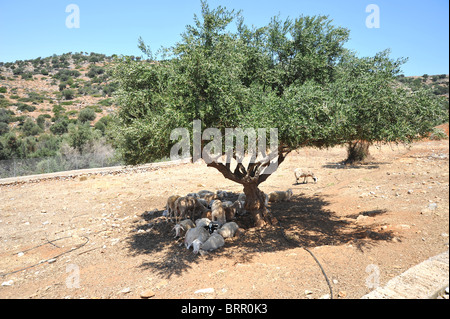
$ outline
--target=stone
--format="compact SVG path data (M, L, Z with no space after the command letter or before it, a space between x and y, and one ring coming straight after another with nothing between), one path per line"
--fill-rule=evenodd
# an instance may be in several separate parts
M202 293L206 294L210 293L214 293L215 289L214 291L214 288L203 288L205 289L200 289L194 292L194 294L202 294Z
M144 299L148 299L153 297L157 294L152 290L148 289L149 290L146 290L142 292L141 291L140 297Z
M369 218L368 217L368 216L363 215L359 215L356 220L356 221L361 222L359 221L363 221Z
M125 294L132 292L130 291L132 290L128 287L123 289L120 291L120 293Z

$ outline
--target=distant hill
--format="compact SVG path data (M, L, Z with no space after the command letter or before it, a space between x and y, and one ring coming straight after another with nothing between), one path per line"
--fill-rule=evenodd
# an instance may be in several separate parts
M87 168L107 165L117 161L114 148L107 135L106 128L111 120L111 115L117 107L114 103L112 96L117 86L112 83L110 65L113 58L103 54L82 52L56 55L50 57L4 63L0 61L0 161L14 159L36 159L30 167L27 172L49 172L68 169ZM50 157L56 159L50 163L41 163L39 159ZM8 168L3 167L3 176L7 175ZM0 167L0 177L2 177L2 167ZM93 153L91 157L85 156Z
M55 55L51 57L5 63L0 62L0 91L2 95L1 106L14 112L17 117L23 115L37 119L39 115L49 115L52 121L58 117L66 116L70 119L76 119L81 111L86 108L91 108L98 114L92 123L97 122L100 118L109 114L114 110L115 106L111 97L117 86L111 83L108 65L113 58L97 53L68 53L59 56ZM20 123L15 122L10 126L15 127Z
M434 94L441 96L445 96L448 100L449 96L449 75L447 74L433 75L429 75L425 74L421 76L413 76L407 77L403 76L399 76L398 80L404 84L409 87L414 91L420 88L428 88L432 90Z

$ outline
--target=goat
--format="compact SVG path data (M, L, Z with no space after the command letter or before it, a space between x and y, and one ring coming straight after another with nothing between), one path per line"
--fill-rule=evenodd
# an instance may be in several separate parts
M274 202L289 201L293 194L291 189L286 190L288 191L276 191L269 193L268 197L268 201L270 202Z
M177 217L184 218L188 216L193 220L195 220L195 213L200 210L201 214L206 214L208 210L197 198L191 196L187 196L185 197L181 197L176 200L175 205L176 215L176 219L177 221Z
M219 234L223 237L225 238L229 238L234 237L239 228L239 226L234 222L229 222L225 224L216 232Z
M191 228L187 231L185 236L184 243L186 248L189 249L192 244L194 240L198 240L203 243L207 240L210 236L209 232L203 227L194 227L196 228Z
M171 218L175 213L175 203L178 198L180 198L180 196L178 195L171 195L167 200L166 208L167 212L167 221L171 220Z
M240 214L243 208L243 207L242 203L238 200L237 199L234 203L228 202L230 203L223 203L223 205L222 205L225 211L225 217L227 221L232 220L234 219L236 214Z
M197 193L200 198L204 198L206 196L210 196L215 194L211 191L206 190L202 190Z
M296 168L294 172L296 180L296 184L298 184L300 178L304 178L303 182L304 184L307 183L307 178L310 177L314 180L314 183L317 183L318 179L312 171L307 170L303 170L299 168Z
M189 229L193 228L197 227L196 226L190 219L186 219L175 225L173 229L175 230L175 237L173 238L182 237Z
M197 219L195 222L196 227L208 227L211 222L211 220L207 218L200 218L202 219Z
M226 223L226 212L222 202L219 200L215 200L212 205L212 221L216 221L220 224L218 225L222 225Z
M177 222L178 218L183 219L187 215L188 211L193 209L194 207L194 198L190 197L179 197L175 202L175 222Z
M221 235L217 233L213 233L205 242L200 241L202 240L196 239L194 240L192 246L193 244L193 251L196 255L200 250L201 253L205 251L212 251L217 249L221 247L225 244L225 240L224 239Z

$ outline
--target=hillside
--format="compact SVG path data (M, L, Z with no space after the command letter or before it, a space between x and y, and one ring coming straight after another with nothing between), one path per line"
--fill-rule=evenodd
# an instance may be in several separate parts
M39 115L47 114L54 117L67 115L69 119L76 119L79 112L85 108L93 108L98 114L94 123L114 110L113 103L111 97L116 87L110 81L110 74L106 65L111 62L112 58L101 54L93 53L89 55L81 53L74 54L68 53L63 55L24 61L17 61L13 63L0 63L0 74L1 86L6 88L6 92L2 93L3 97L2 106L15 112L16 116L25 115L37 119ZM58 104L63 110L54 109Z
M108 165L117 162L114 150L106 135L106 128L110 119L109 115L116 109L112 96L117 86L111 82L109 65L113 59L102 54L81 52L10 63L0 63L0 160L23 159L33 159L25 164L24 171L13 171L7 167L13 164L7 163L0 170L0 177L20 175L31 173L39 173L70 169L84 168ZM80 157L76 163L70 163L69 158ZM42 158L55 158L50 162L42 162ZM94 154L94 158L88 154Z
M78 52L28 60L4 63L0 61L0 161L4 161L0 168L0 178L35 173L45 173L63 170L97 167L121 163L114 149L114 140L108 133L108 125L112 119L110 115L117 109L112 96L118 86L112 81L110 67L113 57L96 53ZM437 95L448 96L449 75L441 75L409 77L400 76L398 80L413 90L425 87L430 89Z
M434 94L441 96L445 96L448 100L449 96L449 75L444 74L436 75L429 75L425 74L421 76L414 76L408 77L400 76L399 81L403 83L409 87L414 90L421 88L427 88L432 90Z

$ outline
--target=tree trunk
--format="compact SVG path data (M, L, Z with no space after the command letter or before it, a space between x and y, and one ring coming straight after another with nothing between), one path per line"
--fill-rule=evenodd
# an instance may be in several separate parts
M249 183L244 185L244 192L246 196L245 209L250 212L253 218L256 227L263 227L267 225L272 225L276 223L276 220L268 210L265 205L265 197L264 192L260 191L256 183Z
M349 143L348 145L347 152L348 156L346 160L345 161L346 164L351 164L360 163L370 159L371 157L369 150L370 143L366 141L362 140L357 140L359 141L354 141Z
M265 174L264 169L270 165L273 159L277 159L277 168L284 160L291 150L287 146L281 145L276 152L272 152L263 159L255 163L250 163L246 169L239 161L233 172L231 169L229 160L225 164L212 160L209 156L207 159L207 166L215 168L226 178L244 186L244 193L246 196L246 201L244 207L252 216L256 227L263 227L267 225L276 225L277 221L266 207L265 204L265 196L263 192L259 190L258 185L265 181L273 172Z

